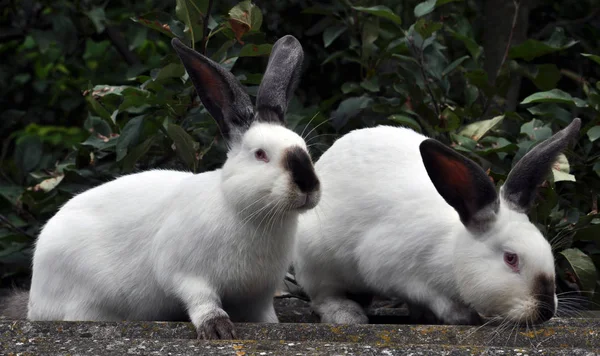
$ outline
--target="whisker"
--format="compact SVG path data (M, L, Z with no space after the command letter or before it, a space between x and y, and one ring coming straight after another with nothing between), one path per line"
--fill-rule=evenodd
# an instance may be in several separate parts
M309 127L313 120L318 116L320 112L318 111L317 111L310 120L305 126L300 136L303 140L305 139L304 134L305 131L307 127Z
M328 123L328 120L327 119L325 120L319 124L315 126L312 130L307 133L306 137L310 136L311 133L317 129L317 128L326 123Z

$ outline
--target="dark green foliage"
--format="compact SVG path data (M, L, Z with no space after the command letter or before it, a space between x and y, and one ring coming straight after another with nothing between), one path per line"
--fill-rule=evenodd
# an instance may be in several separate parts
M548 1L531 10L530 38L510 46L494 71L485 71L486 50L482 44L481 4L477 1L353 1L311 2L304 0L281 2L218 1L213 4L208 18L209 0L121 2L81 2L25 3L15 0L1 10L2 20L10 31L0 37L0 123L3 146L0 167L0 277L4 283L27 274L32 243L44 224L72 195L123 174L161 167L199 172L218 168L224 160L225 145L214 121L201 105L182 65L169 43L175 36L230 69L246 87L254 100L274 40L288 33L298 37L306 52L305 70L286 117L289 127L304 135L316 160L338 136L357 128L379 124L410 127L447 144L481 164L495 185L501 185L512 166L532 147L579 116L584 122L578 142L559 158L541 188L530 217L551 242L556 253L560 291L577 290L587 297L600 294L600 222L597 203L600 186L600 81L600 32L587 23L594 4L585 0L572 7ZM511 95L519 99L515 111L509 105ZM524 78L520 87L512 85L517 76ZM558 26L545 25L554 20Z

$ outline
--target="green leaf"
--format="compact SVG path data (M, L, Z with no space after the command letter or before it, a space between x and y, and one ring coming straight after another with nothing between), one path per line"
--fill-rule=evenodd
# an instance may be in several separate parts
M456 130L459 126L461 121L458 115L451 110L450 108L446 108L442 113L439 123L435 126L436 130L444 132L452 131Z
M85 13L90 19L93 23L96 29L97 34L98 33L102 33L104 31L105 27L106 20L106 16L103 8L99 7L96 7L91 10Z
M593 292L596 284L597 272L594 264L591 258L580 250L576 248L571 248L558 252L564 256L578 278L578 283L583 291L589 292Z
M377 50L374 43L377 39L379 35L379 23L378 19L373 19L375 20L367 21L364 23L361 35L362 45L362 51L361 55L364 60L371 56L372 53Z
M246 44L240 51L238 55L240 57L245 57L264 56L268 55L271 53L272 45L270 44L255 45L253 44Z
M475 150L477 145L477 142L468 137L451 133L450 134L451 139L452 137L452 141L456 142L458 144L453 146L456 150L467 152L471 152Z
M180 63L171 63L160 69L153 69L151 72L151 77L153 81L161 82L162 81L171 78L177 78L181 77L185 74L185 70L184 66Z
M332 118L332 125L337 131L344 127L347 123L349 119L354 117L364 109L368 107L372 103L372 99L366 96L361 96L359 97L351 97L346 99L341 102L336 110L331 114Z
M600 224L588 224L588 225L577 230L576 234L573 238L574 241L600 241ZM584 216L581 220L589 218L591 216ZM590 220L591 221L594 219Z
M469 82L471 84L482 90L488 97L494 94L495 89L489 84L488 79L487 73L481 69L470 71L465 73L465 77Z
M114 124L115 122L111 116L111 115L91 94L86 96L86 100L90 105L93 111L100 117L108 122L112 122Z
M536 85L539 90L550 90L557 87L556 86L561 77L560 71L555 64L543 64L537 66L537 72L533 80L534 84Z
M365 89L371 92L377 92L380 90L380 86L379 81L377 76L374 76L369 79L362 82L361 82L360 86Z
M347 27L342 25L335 25L337 26L328 27L323 33L323 37L324 47L326 48L330 46L341 34L347 30Z
M380 6L367 7L355 6L351 7L355 10L373 15L383 18L387 19L399 25L401 24L401 17L395 14L392 10L385 6L379 5Z
M353 92L360 91L360 88L361 86L354 82L346 82L341 86L342 93L347 94Z
M137 161L145 155L148 151L152 145L154 137L150 137L150 138L146 140L141 144L130 149L127 154L123 159L123 170L126 174L132 171Z
M80 144L86 146L90 146L99 150L105 150L110 148L115 147L120 137L101 137L94 134L89 137L85 141Z
M479 92L476 86L471 84L467 83L464 88L464 94L466 103L466 107L470 107L474 104L477 99L479 95Z
M596 125L588 130L587 132L587 136L588 136L590 141L593 142L599 138L600 138L600 125Z
M514 59L521 58L530 61L538 57L548 54L564 50L578 43L578 41L572 40L566 38L562 29L557 28L550 38L546 41L542 42L534 39L528 39L521 43L510 48L509 53L509 58Z
M459 58L451 63L444 69L442 73L442 77L446 76L459 66L459 65L467 59L470 57L468 56L465 55L465 56Z
M552 170L554 182L565 181L571 181L575 182L576 180L574 176L570 174L570 166L567 157L561 153L557 158L552 167Z
M16 185L11 185L4 183L0 186L0 196L1 196L9 202L14 205L16 205L21 194L23 193L24 189L23 187Z
M181 38L185 38L184 29L184 25L179 21L175 19L168 13L159 11L147 13L139 17L132 17L131 20L135 22L157 31L166 35L172 38L176 37Z
M144 116L139 116L130 120L123 128L117 142L116 147L117 161L121 161L125 157L128 152L129 148L130 148L138 144L144 125Z
M588 58L592 60L598 64L600 64L600 56L586 53L581 53L582 55L583 56Z
M192 48L194 48L196 42L200 40L203 36L203 12L206 7L202 7L202 11L195 2L195 0L176 0L176 5L175 12L178 19L186 25L184 32L189 32L191 41Z
M388 116L388 121L389 120L402 126L411 128L418 132L422 132L421 127L418 122L414 119L406 115L394 114L395 115Z
M570 112L562 108L559 104L553 103L542 103L537 105L526 108L530 113L536 116L542 116L549 117L552 119L556 119L560 121L565 125L569 124L572 120L572 116Z
M437 0L436 4L436 8L448 3L453 2L460 1L464 1L462 0Z
M526 123L521 126L520 132L525 134L533 141L539 141L547 139L552 136L552 130L549 126L544 124L541 120L534 119Z
M491 147L487 147L482 149L478 149L477 152L480 156L496 153L502 158L501 153L514 152L518 150L518 146L515 144L502 137L487 136L479 141L480 143L491 144Z
M34 190L41 190L47 193L56 188L64 178L64 174L62 174L55 177L49 178L44 180L38 184L34 187Z
M192 169L195 173L197 166L196 154L194 146L195 142L193 139L184 129L177 125L173 124L169 124L167 130L168 135L173 141L175 145L177 154L188 166L191 170Z
M469 137L475 141L479 141L486 133L498 125L504 119L504 115L498 116L488 120L484 120L472 123L464 127L458 134L464 136Z
M15 156L15 162L21 171L21 172L26 173L36 169L41 160L43 152L43 144L41 140L38 136L27 135L22 137L17 140L14 154Z
M529 96L522 101L521 104L539 103L543 103L548 102L570 104L575 105L579 107L586 107L587 103L578 98L573 98L570 94L563 91L559 89L553 89L549 91L535 93Z
M229 12L229 24L235 35L237 40L241 42L241 38L247 33L251 31L258 31L262 25L263 17L261 10L249 0L246 0L233 7Z
M435 22L429 21L423 18L421 18L415 23L414 27L415 31L419 33L423 38L429 38L433 33L437 31L443 27L443 24L439 22Z
M428 0L418 4L414 9L414 16L416 17L420 17L428 14L432 12L435 8L436 4L436 0Z
M600 161L599 161L595 163L592 169L593 169L595 173L596 173L599 178L600 176Z

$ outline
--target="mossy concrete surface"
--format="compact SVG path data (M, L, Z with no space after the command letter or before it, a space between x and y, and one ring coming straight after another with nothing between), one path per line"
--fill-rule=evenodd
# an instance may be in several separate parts
M511 327L504 328L494 325L479 327L406 324L408 313L406 309L378 307L369 311L372 320L384 316L393 324L337 325L306 323L317 320L305 303L291 300L277 302L277 311L283 324L236 324L239 341L209 341L197 340L195 328L187 322L32 322L21 320L0 320L0 355L209 355L418 355L593 355L600 355L600 319L588 318L556 318L544 324L533 327Z

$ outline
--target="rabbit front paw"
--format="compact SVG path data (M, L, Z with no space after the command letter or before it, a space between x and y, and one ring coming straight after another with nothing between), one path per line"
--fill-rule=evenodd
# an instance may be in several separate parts
M479 314L473 309L467 308L457 308L457 309L445 316L443 319L446 324L457 325L479 325L483 324L483 320Z
M225 316L220 316L209 319L202 323L198 329L198 339L212 340L217 339L225 339L232 340L237 338L234 326L229 317Z

